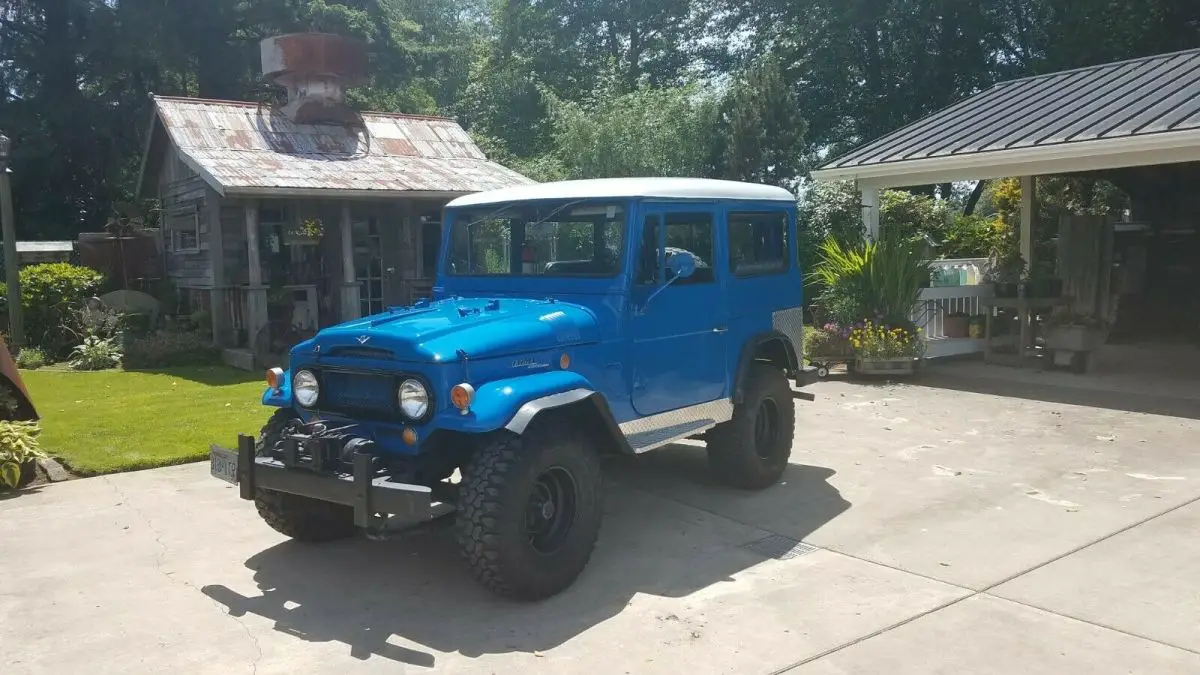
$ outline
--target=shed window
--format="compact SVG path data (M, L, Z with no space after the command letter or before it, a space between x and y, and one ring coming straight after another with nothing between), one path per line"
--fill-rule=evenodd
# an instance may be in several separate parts
M193 252L199 250L200 236L199 209L190 210L173 213L168 218L168 229L170 249L175 252Z

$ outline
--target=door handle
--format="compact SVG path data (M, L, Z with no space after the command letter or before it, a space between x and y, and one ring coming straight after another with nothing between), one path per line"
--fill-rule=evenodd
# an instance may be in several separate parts
M728 331L728 327L723 325L714 328L713 331L715 333L725 333Z

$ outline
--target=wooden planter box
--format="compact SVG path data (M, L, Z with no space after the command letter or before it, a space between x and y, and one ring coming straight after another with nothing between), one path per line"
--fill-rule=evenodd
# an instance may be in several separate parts
M1046 329L1045 338L1045 344L1048 349L1075 352L1090 352L1096 350L1106 342L1108 336L1107 331L1094 329L1083 326L1060 326Z
M912 375L915 371L917 361L911 357L888 359L858 358L855 362L856 372L866 375Z

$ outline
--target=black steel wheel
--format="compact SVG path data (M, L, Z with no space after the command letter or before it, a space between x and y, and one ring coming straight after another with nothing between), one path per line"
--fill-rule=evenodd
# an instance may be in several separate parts
M545 555L552 555L560 550L566 542L578 508L578 490L573 474L563 467L555 466L540 475L535 482L527 507L526 523L530 544L536 552Z
M535 424L521 437L503 434L475 453L465 470L457 513L458 544L476 579L493 593L506 598L530 601L546 599L568 588L582 572L589 561L597 539L602 517L602 479L598 454L586 437L568 423Z
M795 425L795 408L790 385L784 372L773 364L755 363L746 381L742 401L735 407L733 419L714 428L707 436L708 455L710 467L717 479L729 485L745 489L763 489L776 483L785 471L790 457Z

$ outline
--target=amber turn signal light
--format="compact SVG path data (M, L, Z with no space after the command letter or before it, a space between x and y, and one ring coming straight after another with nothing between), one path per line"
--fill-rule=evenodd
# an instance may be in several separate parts
M458 409L465 413L469 408L473 400L475 393L474 387L467 383L463 383L454 386L451 390L450 397L452 404Z
M418 439L417 434L412 428L406 428L402 434L402 439L405 444L411 446L416 444Z
M560 358L560 368L564 370L570 366L571 361L570 357L567 353L563 353Z
M273 389L279 389L283 385L284 379L284 372L281 368L275 367L266 371L266 382L269 387Z

